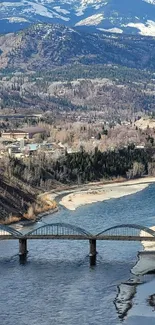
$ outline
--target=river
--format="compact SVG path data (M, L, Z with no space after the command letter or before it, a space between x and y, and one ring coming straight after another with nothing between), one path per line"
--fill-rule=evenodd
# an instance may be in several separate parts
M125 325L155 325L155 317L154 308L149 305L148 297L155 293L155 274L135 276L130 272L137 262L137 252L143 249L140 243L124 242L97 242L98 257L96 267L89 267L89 251L88 242L75 241L50 241L42 240L28 242L29 253L27 261L24 265L19 263L18 254L18 241L0 241L0 324L5 325L94 325L121 325L123 320ZM144 190L133 195L81 207L74 211L69 211L63 208L56 214L44 218L43 222L65 222L77 225L88 230L93 233L99 232L103 229L117 224L128 223L135 223L148 226L155 226L155 185L153 184ZM135 285L128 285L128 279L135 281Z

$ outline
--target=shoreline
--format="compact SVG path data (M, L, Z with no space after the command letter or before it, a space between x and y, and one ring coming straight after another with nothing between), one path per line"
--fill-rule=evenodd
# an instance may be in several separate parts
M69 210L74 211L79 207L87 204L91 204L99 202L102 202L106 200L118 198L129 195L134 194L146 188L152 183L155 183L155 177L150 177L146 176L146 177L129 180L123 179L116 179L112 181L107 181L91 182L87 184L84 184L80 186L76 185L68 186L64 186L64 188L52 190L38 195L38 198L47 203L51 204L51 202L56 201L56 207L42 212L38 213L35 220L34 219L20 220L18 222L10 223L11 224L16 224L20 223L25 224L33 223L37 222L44 217L50 214L54 214L59 211L59 205L60 205ZM58 199L60 196L60 200Z
M98 202L100 202L111 199L120 198L129 195L134 194L148 187L151 183L155 183L155 177L144 177L142 178L125 181L109 183L108 184L98 183L96 185L88 184L80 188L72 189L60 192L56 194L55 192L53 199L60 195L64 195L59 203L61 205L67 209L73 211L77 209L79 207L83 205L90 204ZM51 195L52 197L52 192Z

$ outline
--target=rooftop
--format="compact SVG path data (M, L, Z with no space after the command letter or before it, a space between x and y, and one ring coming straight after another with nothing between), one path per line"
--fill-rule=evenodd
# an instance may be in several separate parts
M3 134L22 134L29 133L23 130L10 130L8 131L3 132Z

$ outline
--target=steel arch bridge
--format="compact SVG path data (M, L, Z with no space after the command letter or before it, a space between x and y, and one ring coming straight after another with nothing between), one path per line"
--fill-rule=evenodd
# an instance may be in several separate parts
M50 224L44 224L41 226L37 227L26 233L20 232L14 229L10 226L0 225L0 240L9 239L19 239L19 257L25 260L27 253L27 240L32 239L49 239L86 240L89 242L90 248L89 254L90 258L90 265L96 265L96 257L97 253L96 248L96 240L115 241L135 241L139 242L146 241L150 241L155 243L155 231L147 227L139 225L133 224L123 224L114 226L106 229L96 234L92 234L86 230L77 226L64 223L54 223Z
M65 223L54 223L50 224L44 224L36 228L35 228L28 232L23 234L23 233L16 230L10 226L4 225L0 225L0 239L20 239L25 238L30 239L34 238L39 239L47 238L56 239L92 239L101 240L99 239L106 240L122 240L134 240L139 241L146 240L155 241L155 231L145 226L134 224L123 224L104 229L104 230L96 234L93 234L86 230L80 227L73 225Z

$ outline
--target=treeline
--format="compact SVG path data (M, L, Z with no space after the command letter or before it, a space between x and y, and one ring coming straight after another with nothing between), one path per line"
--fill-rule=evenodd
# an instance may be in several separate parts
M79 152L72 154L67 154L59 160L52 166L54 178L64 183L68 182L83 183L85 182L99 180L103 178L107 179L120 176L125 177L132 177L141 176L141 174L147 174L148 170L148 164L152 159L150 153L145 150L135 149L132 145L125 148L113 151L102 152L96 148L94 152L90 153L84 151L83 149ZM137 167L135 169L135 163Z
M69 154L66 152L64 156L55 161L53 161L51 157L46 158L43 154L36 157L32 157L28 160L19 160L14 158L10 158L10 163L7 167L9 176L13 175L17 177L33 186L41 187L49 190L54 181L60 182L66 184L80 184L92 181L95 181L103 179L111 179L119 176L129 178L139 177L145 174L148 174L148 169L149 163L152 163L153 149L136 149L133 144L125 148L113 151L102 152L96 148L94 152L88 153L81 148L80 152Z

